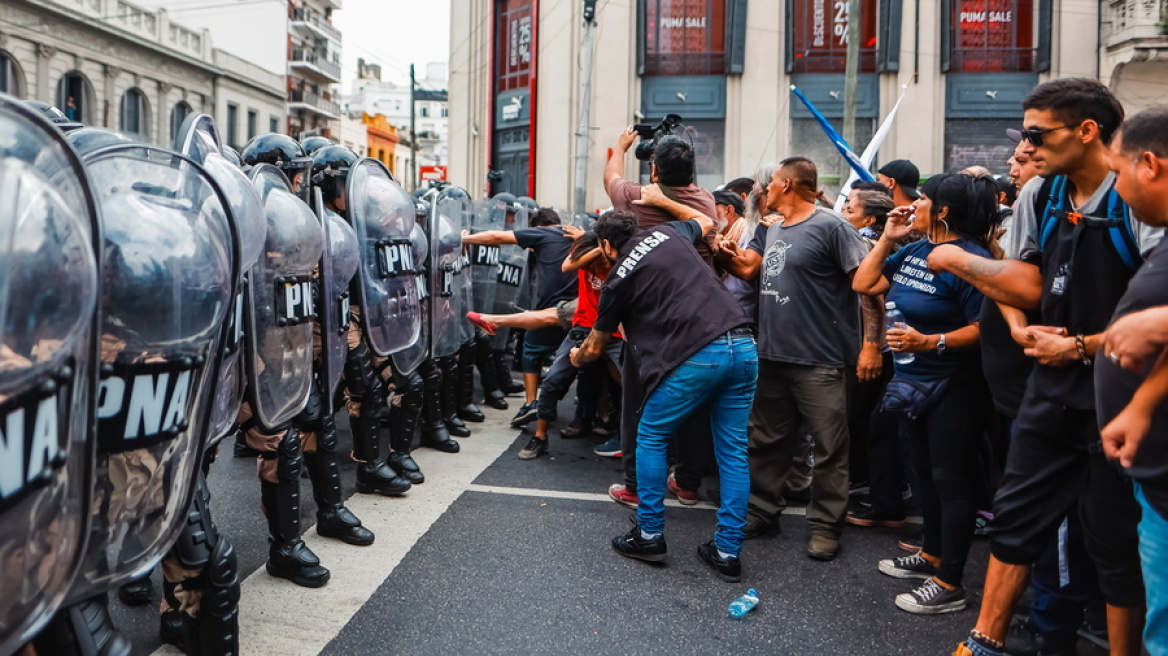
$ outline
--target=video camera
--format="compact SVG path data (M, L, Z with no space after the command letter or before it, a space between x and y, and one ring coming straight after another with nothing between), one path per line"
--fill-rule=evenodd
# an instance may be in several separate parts
M654 126L650 124L635 124L633 128L641 139L634 151L636 159L643 161L651 160L659 140L663 136L673 135L677 129L682 127L682 118L677 114L666 114L658 125Z

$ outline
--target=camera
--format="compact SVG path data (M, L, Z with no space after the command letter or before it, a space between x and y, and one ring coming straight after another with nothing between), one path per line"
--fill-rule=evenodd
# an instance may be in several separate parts
M682 118L676 114L667 114L656 126L649 124L635 124L633 128L641 139L634 151L635 158L642 161L651 161L658 142L662 136L672 135L682 127Z

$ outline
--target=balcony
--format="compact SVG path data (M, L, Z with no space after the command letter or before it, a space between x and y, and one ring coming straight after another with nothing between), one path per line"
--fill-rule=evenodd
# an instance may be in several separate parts
M1103 26L1102 37L1104 47L1117 63L1155 60L1168 52L1168 0L1110 0L1104 3L1102 21Z
M333 119L339 119L341 112L340 104L332 100L323 97L316 93L294 89L289 91L287 97L289 110L302 110L312 112Z
M305 48L294 48L289 62L290 68L304 71L308 71L333 83L339 83L341 79L341 66L337 54L317 51Z
M291 25L308 31L318 36L340 42L342 38L341 32L318 13L304 8L293 9L291 20Z

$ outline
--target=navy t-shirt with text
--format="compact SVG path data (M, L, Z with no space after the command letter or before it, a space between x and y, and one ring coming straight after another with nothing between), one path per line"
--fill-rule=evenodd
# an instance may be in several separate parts
M929 269L927 265L928 254L938 245L925 239L906 245L887 259L882 272L891 284L886 300L894 303L903 314L908 325L924 335L932 335L952 332L979 321L984 295L973 286L951 273L938 273ZM941 355L934 350L916 352L913 362L906 364L895 364L896 375L903 378L924 379L935 379L948 377L959 371L978 366L978 353L977 349L958 351L948 349ZM971 241L960 239L948 243L977 256L993 258L987 250Z
M569 252L573 243L571 239L565 236L562 228L558 226L518 229L513 232L518 246L533 251L536 269L535 275L538 287L536 301L532 309L543 309L551 307L559 302L576 298L578 282L576 272L563 272L562 265Z

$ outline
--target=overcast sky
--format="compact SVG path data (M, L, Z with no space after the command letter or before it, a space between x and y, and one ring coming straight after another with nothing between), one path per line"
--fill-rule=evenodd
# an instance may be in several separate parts
M408 84L408 67L415 63L418 78L424 77L427 62L446 62L449 54L450 0L343 0L343 8L334 14L333 22L343 33L342 52L344 75L343 91L347 91L356 75L356 62L359 57L382 64L382 79Z

